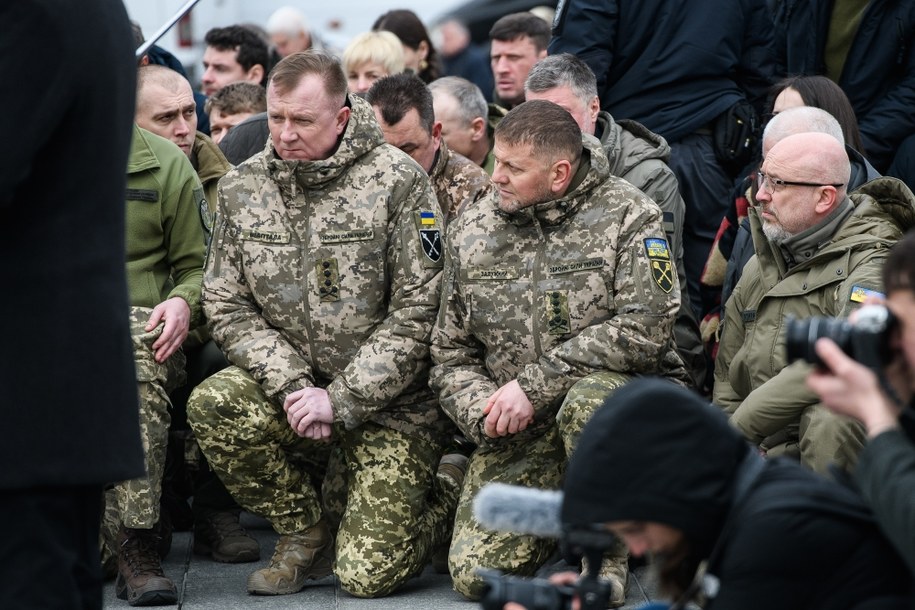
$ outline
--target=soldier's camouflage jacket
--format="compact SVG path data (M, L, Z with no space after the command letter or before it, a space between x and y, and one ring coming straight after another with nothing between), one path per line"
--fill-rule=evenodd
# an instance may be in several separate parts
M678 280L662 226L661 209L627 182L609 175L608 162L596 139L585 135L581 167L565 197L506 214L498 210L496 194L465 210L449 228L442 307L433 336L431 382L446 412L468 437L483 443L482 411L489 396L504 384L516 378L535 408L535 424L529 431L549 425L569 388L578 380L599 370L636 374L664 374L686 379L686 372L672 347L671 333L679 302Z
M361 99L349 97L352 113L336 151L326 161L285 161L277 157L269 140L264 151L235 168L218 185L219 210L204 279L204 307L214 337L232 363L248 371L278 404L290 393L305 386L327 387L337 421L351 428L367 420L428 437L438 434L450 426L428 389L429 339L437 310L442 262L441 214L426 174L411 158L385 143L370 107Z
M450 221L465 208L493 192L493 188L489 175L481 168L465 157L449 150L443 138L434 164L430 172L430 177L434 191L447 221Z

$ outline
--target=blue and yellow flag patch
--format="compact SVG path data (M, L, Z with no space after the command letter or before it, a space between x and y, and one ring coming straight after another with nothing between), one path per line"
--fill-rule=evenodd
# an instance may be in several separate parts
M850 301L859 303L863 303L868 297L877 297L882 299L886 297L884 294L878 291L866 288L858 285L854 285L851 290L850 297Z

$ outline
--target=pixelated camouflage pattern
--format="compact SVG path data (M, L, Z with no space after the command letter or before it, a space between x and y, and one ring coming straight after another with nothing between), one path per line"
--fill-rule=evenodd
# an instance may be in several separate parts
M151 331L144 331L152 311L148 308L130 307L130 322L139 394L140 428L147 472L147 476L118 483L105 494L105 508L102 525L103 555L113 549L118 527L122 524L129 528L152 529L158 522L162 480L164 475L170 418L169 409L171 404L167 394L184 381L185 356L180 349L164 363L156 363L151 346L162 333L163 323Z
M610 173L627 181L651 198L661 208L664 220L663 225L679 277L684 279L680 283L680 309L675 320L674 337L678 353L689 371L695 387L704 385L707 372L706 357L697 322L692 311L685 278L685 268L683 262L683 229L685 214L685 204L680 194L677 177L669 167L670 147L664 138L635 121L625 119L617 121L606 111L599 111L597 119L598 127L601 131L601 143L610 164Z
M536 409L531 434L551 424L564 395L577 380L598 371L669 376L689 384L690 379L672 345L672 325L679 306L679 289L665 292L653 277L645 240L664 239L659 207L629 183L609 175L607 160L597 140L583 134L584 152L574 188L564 197L505 215L497 208L497 194L464 211L448 229L444 298L433 338L432 354L435 364L429 381L439 394L443 408L466 436L479 444L489 442L482 431L482 410L489 395L509 381L516 378Z
M480 489L491 481L547 489L561 488L562 474L584 426L593 414L613 392L632 379L628 375L603 371L588 376L575 383L566 395L555 421L540 436L526 436L524 442L491 443L476 450L471 457L457 513L449 558L449 565L456 591L475 600L481 595L483 582L475 573L475 568L480 566L493 568L514 574L531 575L540 567L555 547L554 541L508 533L490 532L474 519L471 503ZM618 564L627 557L625 545L617 545L607 556L608 565Z
M442 138L435 163L431 169L430 176L433 189L448 223L464 209L492 193L494 188L488 174L480 167L465 157L449 149Z
M369 422L349 431L339 425L335 431L336 446L299 437L291 429L281 408L268 398L259 383L239 367L231 367L213 375L194 390L188 406L189 419L208 462L237 501L248 510L269 519L279 534L301 533L316 523L323 516L314 481L306 474L309 466L335 456L336 469L342 472L342 514L337 535L337 574L342 586L353 595L371 597L389 593L425 566L433 550L447 539L459 493L434 475L443 445Z
M484 485L494 482L546 489L559 489L567 460L557 425L551 425L536 436L528 436L524 442L506 443L481 446L471 455L455 519L448 561L454 589L468 598L477 599L483 594L483 582L476 572L477 567L493 568L512 574L531 576L545 562L556 548L556 541L511 533L491 531L477 522L473 514L473 500Z
M248 371L279 405L289 393L306 386L327 387L337 420L350 429L368 420L430 439L450 434L450 426L427 387L429 339L438 305L441 263L431 260L423 250L420 230L441 230L444 221L426 175L408 156L385 143L370 106L351 95L352 113L336 152L327 160L307 162L278 159L270 141L264 150L230 172L219 182L219 213L207 262L203 293L205 311L215 338L232 363ZM431 214L435 224L419 224L420 213Z

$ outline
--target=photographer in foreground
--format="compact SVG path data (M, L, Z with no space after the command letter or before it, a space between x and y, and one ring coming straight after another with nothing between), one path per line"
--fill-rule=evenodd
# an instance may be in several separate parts
M887 357L880 374L890 385L890 389L881 386L882 381L876 372L849 357L830 339L818 339L815 351L826 366L813 371L808 378L808 386L819 395L825 405L834 411L862 421L866 429L868 440L859 458L854 477L866 501L874 512L878 524L906 561L910 569L915 573L915 546L911 535L915 514L915 427L915 414L912 410L915 374L915 232L910 231L892 250L883 271L887 307L896 319L895 326L888 334Z
M632 556L653 555L663 592L676 600L672 608L683 608L688 601L703 599L706 610L801 609L805 610L905 608L911 578L857 494L784 458L763 459L728 423L725 415L693 393L663 380L641 378L629 384L610 397L586 425L567 471L560 519L566 528L608 529L624 540ZM625 461L627 468L608 467Z

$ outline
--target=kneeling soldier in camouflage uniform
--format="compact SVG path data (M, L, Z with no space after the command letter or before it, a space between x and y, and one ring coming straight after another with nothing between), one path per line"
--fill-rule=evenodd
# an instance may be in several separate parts
M204 307L214 338L234 365L201 383L189 399L188 414L202 450L237 501L245 508L268 519L281 536L269 565L249 575L248 592L269 595L299 592L307 582L335 572L344 590L362 598L386 595L424 568L433 550L445 541L459 494L459 477L437 475L436 466L453 429L428 388L429 339L437 310L442 263L441 214L425 173L406 155L386 144L369 105L346 93L346 80L337 59L312 51L288 55L272 71L267 94L271 138L262 152L232 170L219 184L218 214L204 278ZM305 467L315 455L326 454L329 440L339 445L346 461L348 497L335 545L316 491Z
M449 563L456 590L472 599L482 594L482 582L474 569L483 566L519 574L532 574L550 555L554 543L532 537L487 531L472 516L472 501L479 488L492 481L543 488L559 488L564 467L581 429L606 396L635 375L667 375L689 384L688 375L672 343L672 328L679 305L679 284L657 205L625 181L610 175L608 161L597 139L583 133L568 112L548 101L529 101L512 110L496 129L494 183L499 193L465 210L449 227L442 308L433 336L431 384L440 394L442 406L466 436L479 444L471 459L454 527ZM606 559L600 573L615 582L614 606L623 605L628 574L626 551L621 544Z

